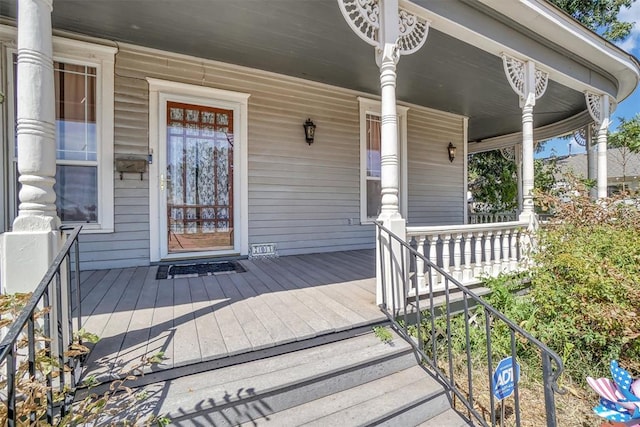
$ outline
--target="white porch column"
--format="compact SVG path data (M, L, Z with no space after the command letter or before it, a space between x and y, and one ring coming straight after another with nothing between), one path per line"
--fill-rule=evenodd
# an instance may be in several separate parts
M610 99L608 95L603 94L601 95L590 92L585 92L585 96L588 110L597 127L597 199L607 198L607 184L608 180L607 163L607 135L610 122Z
M382 10L380 34L382 42L380 51L376 52L376 58L380 67L381 107L381 212L377 220L386 222L390 220L402 219L399 210L399 152L396 98L396 65L399 59L398 49L396 43L399 34L398 25L398 0L381 0Z
M597 147L594 143L594 129L592 124L590 124L585 127L586 140L588 179L593 181L597 181L597 166L596 159ZM593 199L597 199L597 188L595 187L590 190L590 194Z
M381 0L381 25L380 29L381 43L381 50L376 51L376 59L380 68L381 106L381 211L378 219L387 228L402 239L406 238L406 221L399 212L399 148L396 101L396 67L399 57L396 41L398 37L398 0ZM387 308L392 312L397 312L402 306L401 282L403 278L399 267L392 273L387 265L386 282ZM394 254L398 254L404 249L394 241L391 248L385 247L385 259L394 263ZM377 303L382 304L382 282L379 274L378 281Z
M337 0L344 18L351 28L360 38L374 47L376 61L380 69L381 101L381 211L378 220L401 239L406 240L406 221L402 217L399 210L399 149L396 98L396 66L401 55L407 55L419 50L426 41L429 25L427 20L400 7L398 0ZM381 248L378 241L377 272L377 304L383 303L382 274L383 269L380 263L380 251L384 251L384 258L388 264L385 270L385 292L387 296L387 308L393 313L403 307L400 285L403 278L398 275L400 268L396 268L394 277L390 276L389 261L397 263L402 248L399 243Z
M597 181L596 148L593 142L593 124L589 124L574 132L573 137L576 142L581 146L585 148L587 155L587 178L592 181ZM590 191L590 196L593 200L597 198L597 188L592 188Z
M514 146L515 150L515 156L517 175L517 183L518 205L518 210L517 212L519 216L522 213L523 209L523 196L522 173L522 161L523 157L522 148L522 144L517 144Z
M52 0L18 0L17 99L17 123L18 169L20 174L19 213L13 224L13 231L2 235L1 264L3 292L25 292L33 290L44 274L59 249L61 240L60 221L56 213L54 185L56 168L55 116L54 78L52 52L52 29L51 22Z
M534 177L534 160L533 111L536 100L544 94L548 81L548 73L537 69L534 62L530 61L525 62L503 54L502 56L505 73L512 88L518 95L522 112L522 188L523 202L520 216L521 220L533 221L535 216L533 199Z

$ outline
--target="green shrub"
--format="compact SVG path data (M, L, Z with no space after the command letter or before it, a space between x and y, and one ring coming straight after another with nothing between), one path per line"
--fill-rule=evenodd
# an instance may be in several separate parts
M640 361L640 320L640 211L632 204L627 203L631 199L626 195L599 202L591 201L584 190L571 193L570 199L561 202L557 196L544 196L556 211L556 218L538 233L538 250L534 257L536 265L531 274L531 297L536 309L535 321L531 325L533 332L542 340L563 356L567 371L574 379L583 381L585 375L598 376L607 374L610 359L620 359L624 365L637 371Z
M536 233L537 250L533 257L534 267L525 273L486 279L485 285L493 290L485 299L500 312L554 350L562 357L566 373L574 383L584 384L586 376L608 376L609 361L616 358L637 377L640 371L640 211L632 198L628 194L597 202L592 201L587 194L588 188L578 183L562 194L538 195L539 204L555 211L555 218ZM467 320L462 316L452 316L449 327L443 317L431 320L425 312L421 328L423 337L430 337L433 323L438 337L436 351L442 357L447 330L450 335L454 353L465 354L467 348L465 329L469 330L469 349L474 360L486 360L486 319L482 309L475 308ZM511 342L508 327L503 323L490 318L492 356L495 360L511 353ZM540 357L536 349L518 338L516 345L519 362L540 370ZM427 342L425 350L429 355L434 352L432 343Z

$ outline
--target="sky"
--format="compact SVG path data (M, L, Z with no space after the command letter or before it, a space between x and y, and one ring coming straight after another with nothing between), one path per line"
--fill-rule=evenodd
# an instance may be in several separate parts
M619 17L622 21L635 22L630 36L622 42L618 43L618 46L640 59L640 0L636 0L630 8L622 9ZM584 153L586 150L571 139L556 139L546 142L543 152L535 154L537 158L543 158L548 157L554 154L560 156L570 154ZM612 115L610 130L615 130L619 123L619 118L623 118L630 119L638 113L640 113L640 86L635 92L619 105Z

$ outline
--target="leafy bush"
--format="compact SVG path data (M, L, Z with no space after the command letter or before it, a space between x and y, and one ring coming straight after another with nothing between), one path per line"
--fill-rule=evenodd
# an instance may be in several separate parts
M551 348L562 357L566 372L572 382L584 384L586 376L607 376L610 359L617 359L636 376L640 373L640 212L640 201L626 194L595 202L588 195L589 186L568 176L571 184L554 194L537 194L539 205L555 213L554 218L540 229L536 235L537 249L533 256L533 266L528 272L485 279L485 285L493 291L486 298L490 304ZM465 327L469 329L471 355L479 360L486 359L485 317L482 309L476 309L469 319L454 315L448 327L444 318L433 319L436 334L443 338L449 330L454 351L463 355L466 350ZM510 339L508 329L504 323L490 320L493 357L502 357L510 352ZM516 345L519 361L539 367L539 356L532 347L518 341ZM423 335L428 338L432 328L432 320L424 312L425 318L421 326ZM526 281L527 289L521 289Z
M618 359L626 366L637 372L640 365L640 301L640 212L628 194L597 202L590 201L586 187L578 183L569 187L573 190L558 194L538 196L544 203L555 211L555 219L538 232L538 250L534 257L536 266L531 273L531 298L537 312L529 327L538 337L563 356L568 374L583 383L585 375L598 376L607 374L610 359Z

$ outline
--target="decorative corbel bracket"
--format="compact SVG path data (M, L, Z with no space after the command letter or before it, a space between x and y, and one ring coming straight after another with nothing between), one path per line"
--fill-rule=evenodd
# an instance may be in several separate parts
M519 96L521 109L526 105L532 106L535 105L535 100L539 99L545 92L548 84L548 73L535 67L535 64L529 61L525 62L507 55L503 53L502 55L504 70L510 85L514 91Z
M379 63L380 57L389 53L384 51L387 44L394 44L397 52L393 54L397 61L400 55L409 55L419 50L426 41L430 25L430 21L413 13L401 7L398 8L398 37L394 40L381 40L381 22L384 18L381 14L380 0L337 0L344 18L350 27L362 40L376 48L376 58Z
M586 147L587 143L587 128L586 126L581 128L574 131L573 134L573 138L579 146Z
M597 94L589 91L585 91L585 99L590 116L594 121L597 127L600 127L606 119L608 127L609 118L617 106L616 102L611 96Z
M512 147L508 147L500 148L500 152L502 156L505 160L513 162L513 160L514 162L516 157L515 152L515 146L510 146Z

